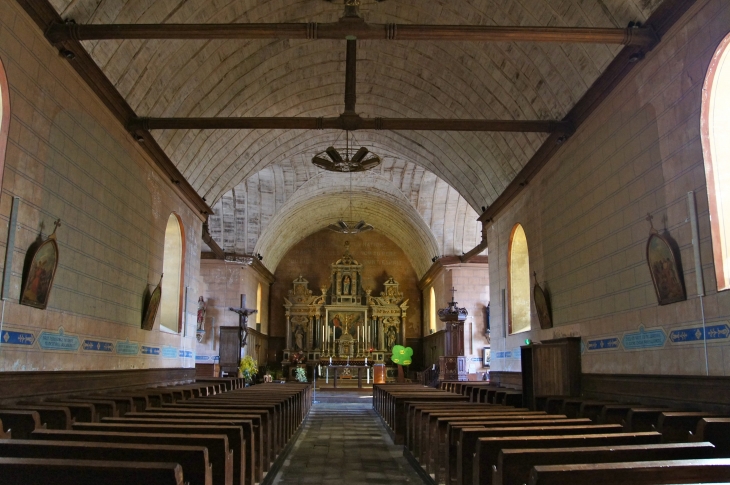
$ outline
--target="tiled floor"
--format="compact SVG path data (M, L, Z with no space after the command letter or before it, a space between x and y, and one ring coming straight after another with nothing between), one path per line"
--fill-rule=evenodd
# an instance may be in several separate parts
M317 391L318 403L314 405L291 452L274 481L274 485L315 484L348 485L420 485L424 483L403 456L402 447L394 445L379 417L372 408L371 394L365 392Z

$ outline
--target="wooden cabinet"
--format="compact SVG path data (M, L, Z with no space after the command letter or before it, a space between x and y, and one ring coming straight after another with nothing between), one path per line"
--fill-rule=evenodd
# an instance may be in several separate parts
M580 337L566 337L542 342L521 347L523 398L524 405L535 410L535 398L543 396L557 396L557 395L578 397L581 391L580 387L581 369L580 346L581 341Z

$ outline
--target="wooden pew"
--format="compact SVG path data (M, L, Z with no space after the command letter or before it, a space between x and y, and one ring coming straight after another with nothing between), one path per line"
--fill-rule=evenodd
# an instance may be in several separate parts
M530 471L533 466L544 465L599 463L611 463L633 461L651 461L661 459L688 459L711 458L715 457L716 450L712 444L708 442L696 443L609 446L564 448L532 449L504 449L499 453L496 466L492 472L492 485L521 485L529 481Z
M65 407L69 409L73 422L92 422L96 419L95 408L93 404L78 402L72 402L61 404L57 402L52 403L48 402L20 401L14 405L25 408L33 408L37 406Z
M4 427L3 431L8 433L13 439L27 439L34 430L46 428L41 422L38 412L30 410L4 410L0 412L0 420Z
M82 398L69 397L65 398L49 398L43 401L52 404L65 405L80 403L93 405L94 409L94 420L97 421L104 417L118 417L119 414L114 400L88 397Z
M479 464L475 462L476 446L480 438L498 437L502 438L518 436L540 436L544 437L551 436L584 435L604 435L610 433L620 433L623 429L618 425L588 425L587 424L568 426L559 425L553 426L499 427L462 428L459 434L459 439L457 445L456 470L457 484L469 485L478 475L471 475L472 470ZM483 473L480 469L477 473Z
M245 446L244 453L245 457L244 460L247 466L245 481L245 485L253 485L259 480L257 474L255 436L253 428L253 422L249 419L243 419L231 417L219 417L218 419L193 417L189 418L184 421L167 418L156 417L142 418L131 417L119 418L104 418L101 423L120 423L150 425L154 424L169 425L169 424L176 425L182 423L185 425L204 425L208 424L212 426L229 425L240 426L243 434ZM262 471L259 466L258 471Z
M604 406L599 417L599 424L620 424L624 425L626 423L628 414L631 409L640 408L655 408L658 406L643 406L639 404L622 403L620 404L612 404Z
M690 432L695 431L700 420L707 417L720 417L715 414L700 412L662 412L658 419L658 425L656 429L662 434L662 443L678 443L690 441Z
M182 466L186 481L193 485L212 485L212 470L209 464L207 448L200 446L156 445L57 441L32 440L0 440L0 457L29 458L78 459L100 461L121 461L164 462L178 463Z
M35 411L39 414L41 423L46 424L47 429L70 429L73 420L69 408L61 406L41 405L11 405L0 408L0 411L5 410L26 410Z
M641 408L637 407L629 409L624 426L624 430L627 432L636 432L657 430L659 418L663 412L675 411L661 407L656 407L652 408L646 407Z
M174 413L189 417L199 414L212 414L220 417L235 416L242 414L248 415L253 414L259 417L261 421L264 471L268 471L270 465L275 459L277 455L275 436L270 413L266 410L248 409L234 410L224 410L218 409L212 405L208 407L180 407L168 406L164 408L150 410L153 413Z
M104 461L47 459L33 458L0 458L0 485L46 485L50 483L57 485L70 485L98 483L108 485L128 485L134 483L147 483L159 485L183 485L183 474L181 466L176 463Z
M536 466L530 471L529 485L562 485L568 483L572 485L599 485L603 483L620 483L626 485L666 484L689 483L717 483L730 481L730 459L724 458L717 459L671 460L636 462Z
M473 460L472 483L491 484L492 468L496 466L499 453L502 449L542 448L575 447L608 446L647 444L658 444L661 438L660 434L656 432L645 432L643 433L620 433L550 436L537 436L489 437L481 438L477 441L475 455Z
M459 426L478 426L499 421L509 420L515 422L564 419L564 416L553 416L547 415L543 412L530 412L505 415L481 416L437 416L431 415L429 420L430 436L428 443L428 453L429 473L434 473L435 477L440 477L449 467L448 461L451 460L451 467L455 470Z
M38 430L31 434L32 440L44 440L74 442L168 445L204 447L208 449L208 456L212 469L213 484L233 485L233 466L234 456L228 445L228 437L224 434L215 435L207 434L194 435L186 434L166 434L92 431Z
M701 441L707 441L712 442L718 450L721 456L730 456L730 418L702 418L698 423L695 433L690 436L690 440L694 442Z
M421 443L427 441L430 435L429 423L435 421L436 417L445 416L462 416L467 417L501 415L529 413L526 409L473 403L468 406L447 408L441 407L434 407L427 405L411 404L409 407L409 423L406 435L406 446L417 454L421 448Z
M176 434L203 435L207 434L218 435L226 435L228 439L228 444L233 455L233 485L244 485L246 481L246 467L252 465L246 462L246 448L241 427L232 425L213 425L209 424L195 425L186 423L164 424L153 423L147 424L141 424L111 423L104 422L100 423L77 423L72 427L76 431L92 431L138 433Z

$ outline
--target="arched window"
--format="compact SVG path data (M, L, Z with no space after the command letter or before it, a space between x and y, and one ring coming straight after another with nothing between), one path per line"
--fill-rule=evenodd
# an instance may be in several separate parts
M703 88L701 114L701 134L704 158L711 225L714 262L718 290L730 289L730 135L730 62L730 34L728 34L720 44L713 57L708 70Z
M177 214L173 213L168 218L165 234L163 262L163 275L160 316L161 328L177 333L180 331L183 300L183 279L185 251L185 238L184 227L181 220Z
M257 325L256 329L261 332L261 328L262 298L262 288L261 283L258 283L256 299L256 311L257 309L256 318L256 325Z
M8 137L10 116L9 89L6 75L2 60L0 60L0 189L2 186L2 181L4 170L4 163Z
M508 259L509 269L508 273L509 301L509 333L515 333L530 330L531 326L530 319L530 280L528 247L524 230L520 224L516 224L511 233Z
M430 309L430 325L431 333L436 332L438 328L438 324L436 308L436 302L435 291L433 287L430 290L430 297L429 301Z

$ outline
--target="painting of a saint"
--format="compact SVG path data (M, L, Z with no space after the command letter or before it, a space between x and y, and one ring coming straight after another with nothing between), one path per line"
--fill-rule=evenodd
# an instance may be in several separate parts
M341 337L342 333L342 324L340 314L334 314L336 315L332 318L330 326L334 328L333 329L335 337L335 339L339 339Z
M161 290L162 274L160 280L160 281L152 293L150 299L143 317L141 329L150 331L153 329L154 323L161 299Z
M58 247L55 239L55 235L52 235L39 246L32 258L21 297L21 304L43 309L47 306L58 262Z
M345 295L349 295L350 293L351 285L351 281L350 276L345 276L343 280L343 294Z
M651 234L647 244L647 261L653 281L659 305L664 305L685 300L686 295L680 268L671 246L663 237L656 233Z

